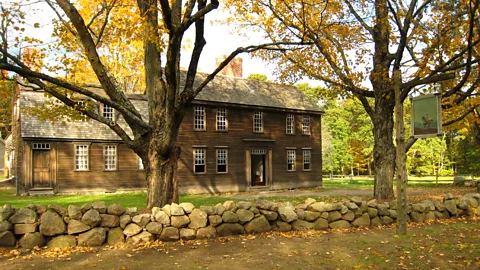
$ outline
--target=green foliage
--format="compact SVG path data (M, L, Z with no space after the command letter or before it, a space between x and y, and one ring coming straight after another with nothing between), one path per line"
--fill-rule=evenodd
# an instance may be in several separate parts
M424 139L419 139L409 150L407 154L407 173L419 176L426 175L436 175L438 170L438 175L448 175L452 172L448 170L450 163L446 156L447 146L444 138L428 138Z
M0 74L0 131L3 139L9 133L11 129L12 105L12 97L13 99L15 85L11 78L4 77Z
M267 76L263 74L262 74L252 73L254 74L250 74L247 78L247 79L252 80L267 82L269 81Z

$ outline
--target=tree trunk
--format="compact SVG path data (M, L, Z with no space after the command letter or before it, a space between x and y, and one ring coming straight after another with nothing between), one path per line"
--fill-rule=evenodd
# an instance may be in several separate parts
M159 147L150 147L149 150L147 163L145 161L146 179L148 188L147 201L147 208L150 209L154 207L162 207L173 202L178 203L177 178L176 180L177 164L180 154L180 146L174 146L167 156L161 156L160 151L156 150ZM151 142L150 145L157 144L160 142Z
M392 96L391 100L387 98L377 98L376 101L375 108L376 112L373 121L374 147L373 152L374 158L375 174L374 197L380 199L390 199L394 198L393 185L393 181L395 165L395 147L393 143L393 118L394 98Z

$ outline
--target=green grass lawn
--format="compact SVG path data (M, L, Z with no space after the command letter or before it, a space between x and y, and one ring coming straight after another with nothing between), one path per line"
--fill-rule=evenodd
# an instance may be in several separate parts
M323 178L323 187L328 188L374 188L374 179L370 177L354 176L351 182L348 177L340 179L335 179L331 180L328 178ZM439 177L438 185L437 185L435 177L422 177L408 176L408 187L433 187L431 188L439 187L444 187L449 185L453 183L453 176L449 176ZM396 181L394 179L394 186L396 185Z

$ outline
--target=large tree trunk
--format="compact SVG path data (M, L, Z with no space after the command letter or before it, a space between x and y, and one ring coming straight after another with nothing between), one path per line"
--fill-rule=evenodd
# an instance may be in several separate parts
M144 162L146 174L146 178L148 190L147 199L147 208L150 209L153 207L162 207L165 205L173 202L178 203L177 180L176 176L177 168L177 164L180 154L180 146L174 146L170 152L165 156L162 156L158 150L161 143L159 139L153 138L150 143L150 147L148 153L147 162ZM153 148L152 145L158 146Z
M394 99L392 95L391 99L385 98L376 99L375 109L376 111L373 121L374 147L373 151L375 172L374 197L380 199L390 199L394 198L393 185L393 180L395 168L395 147L393 143L393 123L394 125L393 117Z

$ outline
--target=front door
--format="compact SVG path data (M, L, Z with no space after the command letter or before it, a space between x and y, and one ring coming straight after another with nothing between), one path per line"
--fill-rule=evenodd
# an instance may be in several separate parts
M264 154L260 154L262 155L252 155L251 158L251 178L252 182L251 185L254 186L264 186L266 185L265 160L266 155Z
M50 176L50 151L46 150L33 150L33 188L47 188L51 187Z

